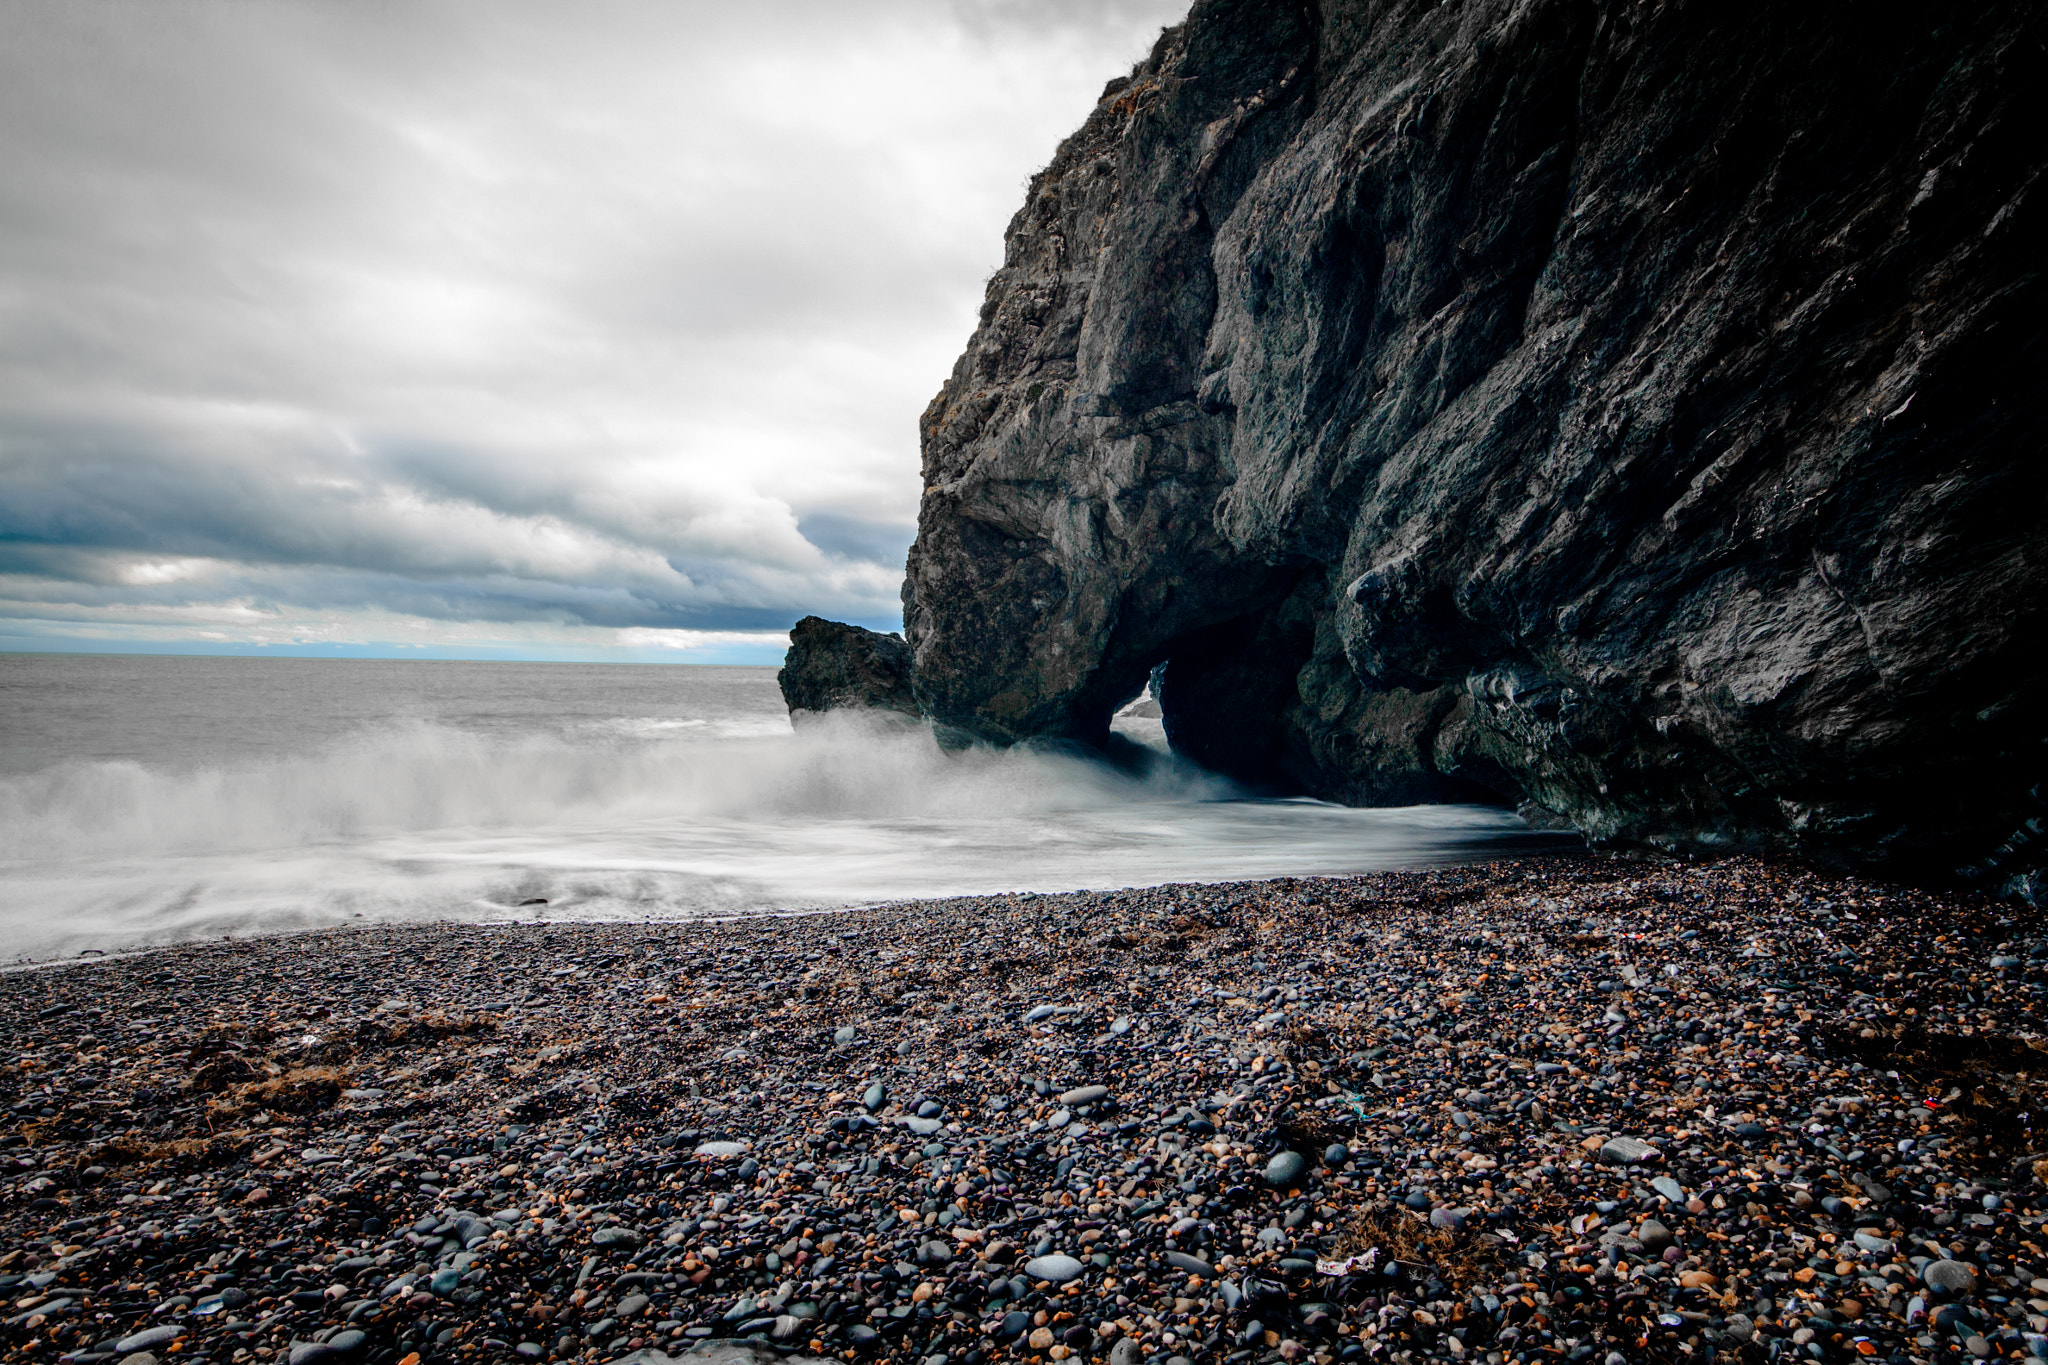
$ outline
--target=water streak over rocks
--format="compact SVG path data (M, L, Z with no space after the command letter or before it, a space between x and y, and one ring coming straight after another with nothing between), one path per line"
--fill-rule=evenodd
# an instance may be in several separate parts
M385 927L219 943L0 976L0 1293L0 1356L23 1361L158 1359L348 1365L592 1362L729 1342L728 1357L1002 1361L1557 1359L1742 1359L2024 1355L2040 1328L2029 1301L2048 1297L2043 1208L2041 1004L2048 942L1985 903L1728 861L1705 868L1579 857L1427 872L902 904L853 913L718 924Z

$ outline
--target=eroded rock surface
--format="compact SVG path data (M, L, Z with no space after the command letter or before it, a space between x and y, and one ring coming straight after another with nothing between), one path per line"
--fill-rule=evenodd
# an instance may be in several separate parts
M1163 660L1165 725L1178 746L1224 772L1348 801L1397 803L1488 791L1603 836L1689 846L1777 847L1913 870L1970 868L1999 882L2028 866L2042 775L2043 427L2042 149L2048 64L2030 7L1925 8L1878 23L1850 5L1508 3L1203 3L1103 100L1030 187L966 352L923 418L924 502L904 595L919 703L942 725L1001 744L1039 735L1094 740Z
M868 709L918 716L910 684L911 655L903 638L809 615L791 630L791 646L777 678L792 717L838 709Z

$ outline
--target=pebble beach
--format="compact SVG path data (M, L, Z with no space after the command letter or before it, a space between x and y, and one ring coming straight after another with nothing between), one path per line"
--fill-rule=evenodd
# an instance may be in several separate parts
M690 1356L939 1362L1470 1361L1940 1361L2048 1356L2041 1115L2048 932L1997 903L1740 859L1703 863L1566 855L1413 872L934 901L722 922L382 927L206 943L0 974L0 1354L11 1360L150 1365L442 1365Z

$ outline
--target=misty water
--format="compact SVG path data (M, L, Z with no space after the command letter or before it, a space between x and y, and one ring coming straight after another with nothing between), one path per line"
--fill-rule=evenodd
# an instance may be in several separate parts
M1060 890L1371 870L1486 857L1547 844L1506 811L1469 806L1358 811L1309 800L1249 800L1222 781L1168 760L1141 777L1068 755L1031 751L943 753L925 733L836 715L793 730L770 668L0 654L0 959L45 959L159 943L383 920L672 919L812 910L945 894ZM1157 720L1122 719L1118 728L1164 752Z

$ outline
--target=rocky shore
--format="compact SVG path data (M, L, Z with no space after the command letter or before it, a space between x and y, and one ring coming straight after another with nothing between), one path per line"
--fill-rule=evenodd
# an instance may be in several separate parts
M383 928L205 944L1 976L0 1355L20 1361L400 1362L601 1361L749 1339L730 1353L919 1361L1358 1360L1935 1360L2048 1353L2048 1247L2035 1168L2046 938L1993 904L1738 860L1709 864L1570 857L1371 876L945 901L733 923Z

